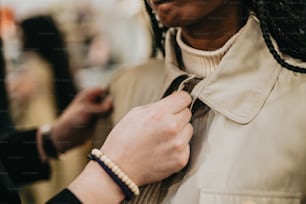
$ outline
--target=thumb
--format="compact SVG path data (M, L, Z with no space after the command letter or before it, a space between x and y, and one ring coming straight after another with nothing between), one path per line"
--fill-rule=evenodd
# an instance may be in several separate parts
M106 88L98 87L94 87L96 88L91 88L83 90L80 94L79 99L81 100L93 102L95 101L99 101L102 97L108 93L108 90L104 89Z
M110 111L112 108L113 101L111 96L109 95L104 99L103 100L101 103L91 102L88 103L87 108L88 112L98 114L106 113Z
M192 101L192 99L189 93L184 91L177 91L168 96L155 103L155 105L159 107L159 109L167 111L167 112L170 111L170 113L175 113L179 112L189 106Z

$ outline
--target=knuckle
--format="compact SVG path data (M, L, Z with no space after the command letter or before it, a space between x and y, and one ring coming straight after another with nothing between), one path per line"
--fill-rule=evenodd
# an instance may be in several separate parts
M174 151L177 152L181 152L184 148L185 145L184 145L182 141L177 139L174 144L173 147Z
M179 122L174 120L170 122L172 123L169 124L169 128L175 132L175 134L178 130L180 126Z
M191 135L193 134L194 129L191 123L188 123L186 127L187 128L187 132Z
M87 113L88 112L88 108L85 106L78 106L79 112L82 113Z
M175 121L171 121L168 125L168 127L166 131L167 134L171 136L175 136L178 132L179 126L178 122Z
M108 101L104 101L100 106L103 110L108 109L112 104L112 103Z
M189 161L190 155L190 146L188 145L186 149L185 150L184 152L183 150L182 161L183 159L183 164L184 166L182 167L185 167Z
M192 113L190 109L188 108L186 108L186 113L187 111L186 115L187 113L187 118L190 120L192 116Z
M174 151L177 152L181 152L184 147L183 146L181 143L175 143L173 146Z
M178 160L178 168L182 169L183 168L187 165L189 159L190 158L185 155L187 154L184 154L180 156Z
M167 128L165 131L164 130L166 136L171 137L175 136L176 134L175 130Z
M149 109L151 110L147 110L147 116L150 120L154 121L158 121L162 120L163 115L159 110L155 109Z

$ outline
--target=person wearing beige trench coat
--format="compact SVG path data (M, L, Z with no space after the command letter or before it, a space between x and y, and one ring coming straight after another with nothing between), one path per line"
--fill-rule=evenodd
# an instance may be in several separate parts
M306 88L305 18L300 10L305 8L303 1L288 2L284 1L270 2L253 0L252 5L246 5L245 1L161 0L153 0L149 2L161 23L169 27L177 27L168 29L165 41L165 60L151 60L146 63L130 69L125 69L116 74L110 84L110 90L114 100L114 110L108 121L112 125L117 123L127 111L133 107L157 101L162 97L178 89L188 90L194 100L190 107L194 115L191 120L194 130L194 135L190 142L191 154L188 166L183 170L160 182L143 187L140 195L129 203L176 204L275 204L304 203L306 196ZM107 121L100 121L95 142L100 144L104 139L102 133L108 131ZM294 9L295 20L289 19ZM286 16L280 20L276 16ZM249 13L250 8L255 11Z

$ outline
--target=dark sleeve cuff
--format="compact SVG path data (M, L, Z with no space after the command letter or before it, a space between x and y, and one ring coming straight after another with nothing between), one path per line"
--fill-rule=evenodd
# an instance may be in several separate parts
M32 130L15 132L15 133L8 136L5 140L1 140L0 145L0 155L2 163L6 170L9 174L13 181L17 184L23 184L49 178L50 174L50 168L49 164L41 161L38 151L36 139L37 129Z
M59 193L49 200L46 204L81 204L81 202L70 190L66 189L65 189Z

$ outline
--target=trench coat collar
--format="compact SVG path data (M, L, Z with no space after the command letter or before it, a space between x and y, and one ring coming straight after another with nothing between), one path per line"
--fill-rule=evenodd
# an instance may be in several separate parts
M192 97L198 99L209 106L213 110L218 112L229 119L242 124L249 123L257 114L263 106L270 94L281 70L281 66L276 62L266 46L262 34L258 20L255 16L250 15L249 19L235 42L223 58L216 70L207 77L203 79L196 85L191 93ZM175 41L176 29L170 29L167 34L166 39L165 77L164 81L163 94L167 90L173 81L180 76L188 74L178 67L180 63L177 60L178 48Z

